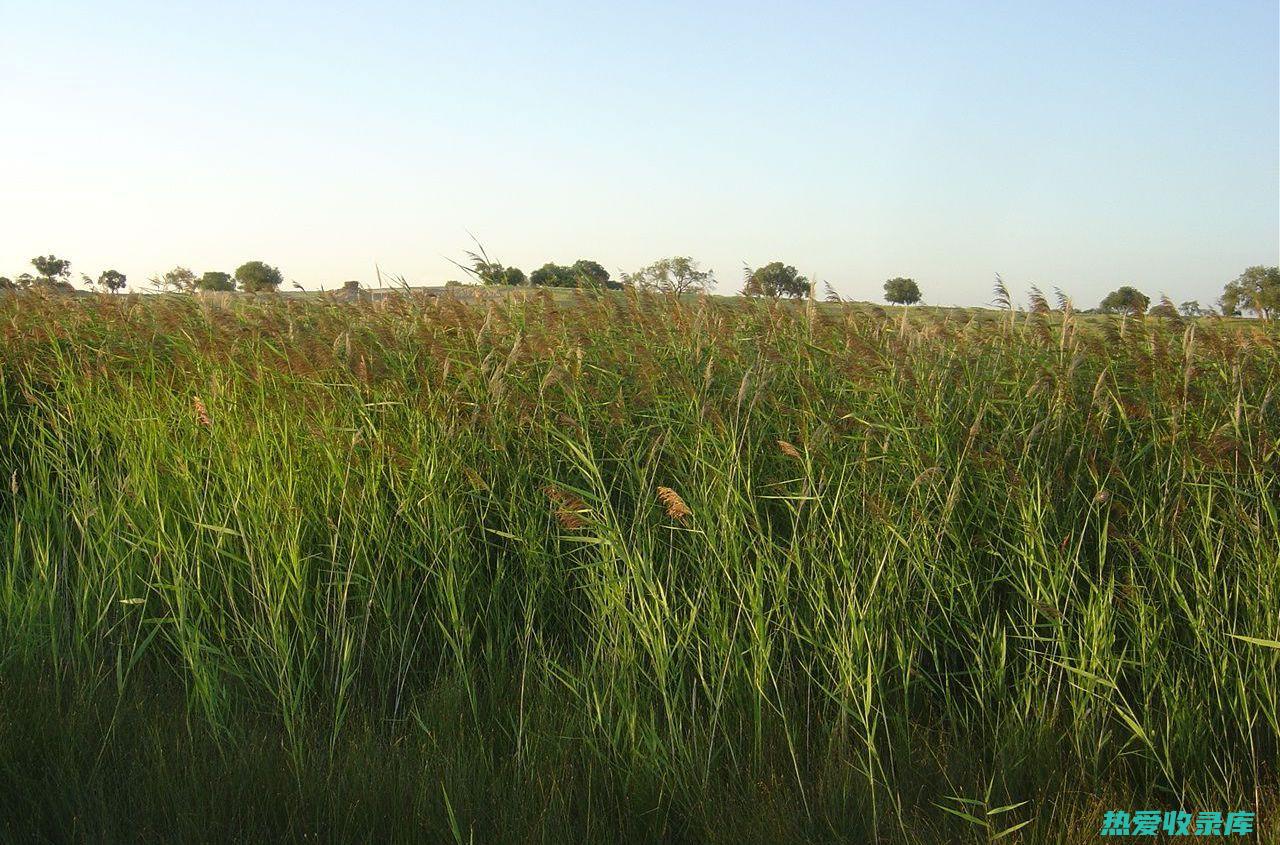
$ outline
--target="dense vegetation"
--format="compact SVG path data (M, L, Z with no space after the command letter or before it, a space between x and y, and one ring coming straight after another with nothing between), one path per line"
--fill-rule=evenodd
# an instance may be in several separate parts
M1061 311L882 311L841 305L652 297L631 291L558 304L542 290L483 306L395 297L375 306L261 298L219 306L186 296L65 299L33 292L0 300L0 840L272 840L309 835L332 841L980 841L1025 823L1002 842L1094 841L1104 808L1268 809L1274 806L1280 711L1280 456L1280 336L1270 323L1080 316Z

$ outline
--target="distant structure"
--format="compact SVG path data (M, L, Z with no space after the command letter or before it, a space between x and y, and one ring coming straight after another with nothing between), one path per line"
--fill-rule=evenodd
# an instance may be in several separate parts
M343 283L343 287L334 293L334 298L339 301L355 303L356 302L369 301L370 297L368 292L362 290L360 282L356 280L350 280Z

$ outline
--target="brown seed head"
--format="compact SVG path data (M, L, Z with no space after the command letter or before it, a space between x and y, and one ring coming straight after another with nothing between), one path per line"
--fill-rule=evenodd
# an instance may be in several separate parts
M668 487L658 486L657 491L658 500L664 507L669 518L679 521L692 514L691 510L677 492Z
M778 440L776 442L781 452L785 455L792 458L799 459L801 458L801 454L794 445L787 441L783 440Z
M198 423L202 426L207 427L211 426L211 420L206 407L199 396L193 396L193 407Z
M568 530L578 530L586 527L587 521L581 516L588 511L586 504L577 497L552 485L544 487L543 492L552 503L554 515L559 523Z

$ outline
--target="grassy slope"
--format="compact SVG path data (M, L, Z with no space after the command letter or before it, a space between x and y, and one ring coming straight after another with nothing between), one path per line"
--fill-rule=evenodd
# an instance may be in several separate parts
M1006 841L1093 841L1102 807L1267 808L1275 785L1279 650L1231 636L1280 639L1280 518L1277 499L1277 334L1260 324L1141 322L948 311L877 314L875 310L610 297L565 303L540 296L476 308L443 301L359 307L300 301L209 307L177 298L1 301L0 543L8 562L0 573L0 833L19 839L259 838L758 841L986 841L987 834L1030 821ZM981 828L937 806L974 811L1027 801ZM693 513L676 520L657 499L658 486L673 488Z

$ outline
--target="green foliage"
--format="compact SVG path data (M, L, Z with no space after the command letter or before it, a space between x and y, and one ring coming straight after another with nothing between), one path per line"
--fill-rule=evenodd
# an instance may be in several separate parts
M153 287L160 290L184 293L189 293L197 288L197 277L191 269L181 266L176 266L160 276L151 278L150 282Z
M63 280L70 276L70 260L56 258L53 254L46 256L38 256L32 259L31 263L36 269L41 279L51 283Z
M230 292L235 290L235 281L229 273L216 271L205 271L195 283L195 289L213 292Z
M529 280L531 285L549 287L577 287L577 280L570 268L552 263L546 263L530 275Z
M283 276L278 269L261 261L249 261L237 268L234 275L235 279L241 290L248 293L275 292L283 282Z
M485 285L524 286L528 281L523 271L515 267L506 267L500 262L490 258L482 245L476 240L477 251L467 252L470 266L451 262Z
M1100 303L1099 310L1103 313L1128 313L1140 315L1146 311L1150 301L1149 297L1131 286L1123 286L1108 294Z
M578 259L570 269L572 273L578 281L577 287L592 287L603 288L610 287L611 278L609 272L598 263L592 260Z
M512 286L525 286L528 282L526 275L522 270L516 267L505 267L501 279L501 284Z
M475 275L482 284L489 285L522 286L527 284L527 279L523 271L515 267L506 267L496 262L488 262L476 261L472 269Z
M1276 641L1280 405L1268 396L1280 377L1280 327L1259 321L1204 321L1191 332L1165 322L909 310L892 317L867 309L648 296L634 291L558 305L550 294L471 305L407 294L375 309L306 299L0 298L0 839L7 841L176 841L985 842L1028 821L1008 842L1093 841L1101 796L1122 796L1134 806L1255 807L1263 815L1280 792L1280 655Z
M912 278L897 277L887 280L884 285L885 297L889 303L908 305L916 303L921 299L921 293L916 282Z
M127 283L127 277L115 270L105 270L98 278L95 283L99 287L114 294L123 289Z
M744 268L744 286L742 292L743 296L778 298L784 297L803 298L810 293L811 283L804 277L798 275L794 267L775 261L756 269Z
M1238 278L1225 286L1221 301L1224 313L1235 314L1242 310L1256 315L1264 319L1273 319L1280 311L1280 267L1259 265L1247 268Z
M532 273L529 278L529 283L535 286L577 288L617 288L616 284L611 282L610 275L602 266L595 261L580 259L571 266L566 266L548 263Z
M624 274L623 282L636 288L677 295L708 290L715 286L715 278L711 271L701 269L697 261L687 256L675 256L659 260L631 274Z

